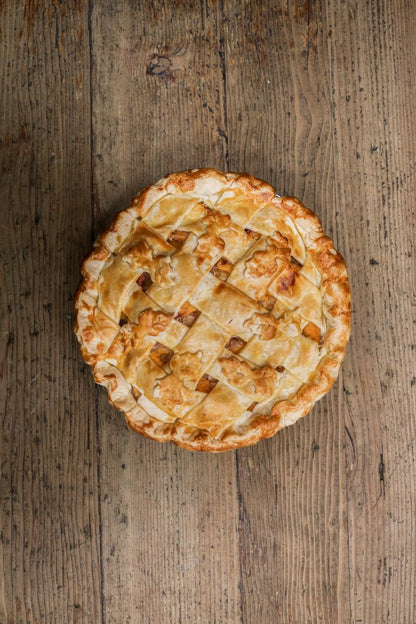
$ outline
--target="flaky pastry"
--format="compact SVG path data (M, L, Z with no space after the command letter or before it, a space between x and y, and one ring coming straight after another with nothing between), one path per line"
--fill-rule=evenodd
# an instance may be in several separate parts
M110 402L124 413L129 427L143 435L159 441L171 441L187 449L203 451L223 451L252 444L303 417L332 386L339 373L350 331L350 292L345 262L323 231L317 216L294 197L279 197L270 185L247 174L223 173L213 169L196 169L169 175L137 194L128 208L117 215L82 264L82 280L75 296L75 330L84 360L91 365L96 383L106 386Z

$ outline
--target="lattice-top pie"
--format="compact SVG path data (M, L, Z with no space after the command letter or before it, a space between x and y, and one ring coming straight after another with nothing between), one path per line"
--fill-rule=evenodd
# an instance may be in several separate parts
M329 390L339 373L350 331L350 293L345 263L323 232L318 218L296 198L278 196L271 186L246 174L226 174L210 169L198 169L169 175L134 197L129 208L118 214L82 264L83 279L77 292L75 329L85 361L92 366L96 382L106 386L111 403L124 412L130 428L159 441L170 441L192 450L220 451L252 444L301 418Z

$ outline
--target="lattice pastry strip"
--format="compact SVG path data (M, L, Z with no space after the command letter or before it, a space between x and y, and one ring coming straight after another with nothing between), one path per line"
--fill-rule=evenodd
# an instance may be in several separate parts
M195 405L205 399L206 394L196 389L200 380L222 350L229 337L223 330L201 314L177 345L165 369L152 362L144 361L139 365L134 383L137 388L147 396L152 396L156 404L162 409L170 411L175 417L184 415ZM158 341L163 340L161 332L158 337Z
M205 399L194 407L184 416L183 421L188 424L210 432L214 439L218 439L225 430L233 424L233 422L244 414L246 415L246 420L252 417L252 413L247 411L252 402L250 398L225 384L219 382L208 395L206 395ZM212 418L215 413L215 419Z
M79 289L77 299L77 334L81 343L82 353L84 358L88 363L93 364L96 362L97 358L106 352L120 330L120 325L110 318L96 306L96 301L86 289Z
M234 267L227 281L236 288L243 292L256 301L260 301L266 299L266 293L268 294L268 287L272 280L282 273L289 264L290 251L289 247L278 247L276 243L269 238L261 236L248 250L245 254Z
M118 322L120 318L123 305L126 295L140 274L144 269L140 267L133 269L128 262L124 261L122 257L118 256L102 270L98 284L98 308L115 321ZM117 290L112 287L112 283L117 283Z
M191 211L186 214L183 220L179 225L180 230L191 232L198 237L206 236L210 234L219 237L223 242L223 249L226 250L227 258L230 262L235 263L253 243L257 234L250 230L246 230L233 223L229 215L224 214L215 208L209 209L198 204Z
M111 402L125 413L129 425L144 435L162 441L171 440L184 447L199 450L225 450L253 443L302 417L335 381L344 356L350 325L350 295L345 263L323 231L315 215L294 198L278 197L272 187L248 175L226 174L213 170L195 170L169 175L134 198L130 207L118 215L107 230L101 234L94 249L82 266L83 279L75 299L76 320L75 329L84 359L93 366L96 382L106 386Z
M241 355L258 366L263 366L268 365L273 367L284 366L285 359L290 353L294 338L287 335L278 334L275 338L265 341L258 335L253 335L242 350Z
M190 299L192 304L203 311L212 319L219 323L222 327L233 335L237 335L245 340L249 339L252 333L248 323L255 313L262 314L265 312L263 308L243 293L234 288L227 283L221 281L211 274L207 274L203 280L201 280L198 287Z
M152 401L161 409L170 414L172 421L184 415L195 405L199 403L206 397L205 393L195 390L197 381L196 376L192 368L192 364L198 360L198 356L186 359L181 357L176 354L171 361L172 372L167 373L154 362L149 359L143 361L138 364L136 372L135 384L146 397L152 397ZM185 376L181 379L179 377L179 371Z
M305 383L309 381L317 367L319 363L325 356L327 352L326 348L321 346L315 341L304 336L300 335L290 340L290 349L286 355L282 365L295 377Z
M296 310L298 315L316 325L323 331L325 331L325 320L323 312L323 308L322 295L319 289L300 272L294 271L290 281L286 282L278 276L274 281L269 284L267 292L282 302L292 310Z
M237 390L251 399L251 402L261 402L271 399L277 395L277 391L279 378L280 373L270 366L266 365L260 368L251 364L243 358L231 353L224 351L209 369L208 374Z
M206 209L204 214L199 216L198 221L190 222L185 226L181 220L175 218L175 228L181 227L181 232L189 233L182 246L173 253L162 257L158 261L158 268L155 277L150 273L154 283L150 286L148 294L163 308L175 312L191 294L203 277L212 267L221 256L228 242L230 253L234 259L237 247L242 254L241 246L247 246L252 244L252 238L244 232L230 228L230 217L212 209ZM161 220L165 229L166 220ZM155 218L151 223L155 227ZM155 211L154 206L149 213ZM150 215L146 215L143 219L147 219Z
M229 334L220 326L201 313L192 326L184 336L177 346L175 352L182 355L189 354L200 354L199 361L195 366L195 374L197 378L202 377L208 370L212 363L219 355L230 338Z
M253 179L247 176L241 175L234 178L231 183L220 196L216 205L217 209L226 214L230 215L232 221L241 227L246 228L248 223L254 218L258 211L274 200L275 194L272 188L262 184L257 185L253 184Z
M179 224L186 218L187 213L191 211L199 202L196 198L182 195L168 195L164 196L161 200L153 205L147 214L143 217L143 221L148 225L160 233L166 234L173 230L178 228Z
M278 235L278 241L281 237L286 238L288 247L290 248L292 254L301 265L303 265L307 256L304 242L297 229L295 223L286 212L278 203L274 202L273 205L266 206L259 210L248 223L247 227L271 239Z
M319 289L321 286L322 276L317 267L313 261L311 255L308 255L303 265L299 272L305 277L314 285Z

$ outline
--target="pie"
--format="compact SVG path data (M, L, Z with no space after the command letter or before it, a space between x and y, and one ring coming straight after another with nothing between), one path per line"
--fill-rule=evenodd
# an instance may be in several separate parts
M203 451L223 451L252 444L303 417L332 386L340 370L350 332L351 298L345 262L323 231L317 216L294 197L279 197L270 185L247 174L225 173L212 169L196 169L168 175L136 196L128 208L117 215L82 264L82 280L75 296L75 330L84 360L91 365L96 383L106 386L110 402L124 413L129 427L143 435L159 441L171 441L187 449Z

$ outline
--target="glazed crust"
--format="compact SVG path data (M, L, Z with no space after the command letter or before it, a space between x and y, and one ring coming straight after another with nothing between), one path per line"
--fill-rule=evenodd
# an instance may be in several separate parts
M350 332L351 298L345 262L323 231L317 216L294 197L279 197L270 185L247 174L223 173L213 169L198 169L171 174L137 195L126 210L119 213L101 234L81 267L82 279L75 296L75 330L84 360L92 366L95 381L106 387L111 404L124 413L130 429L157 441L170 441L189 450L218 452L253 444L302 418L331 387L339 374ZM217 385L205 397L195 387L198 379L191 377L200 364ZM215 326L215 292L226 316L230 304L230 329ZM278 365L272 346L281 334L284 346L289 344L284 366ZM239 405L239 413L221 413L222 393L231 393L230 405ZM192 332L177 312L186 301L186 319L200 319ZM189 347L200 326L202 352ZM248 300L252 309L248 320L232 311L246 309ZM184 279L178 284L172 276L172 258L176 258L174 267ZM150 360L150 355L172 357L167 369L163 360ZM143 288L145 274L154 276L148 291ZM293 338L285 334L289 323L299 333ZM276 393L276 386L283 383L294 390ZM279 231L273 231L275 216L279 215ZM204 353L216 348L213 361ZM224 248L229 257L218 262ZM293 355L292 343L299 351L297 358ZM177 251L178 240L182 246L182 254ZM231 269L224 273L227 261Z

